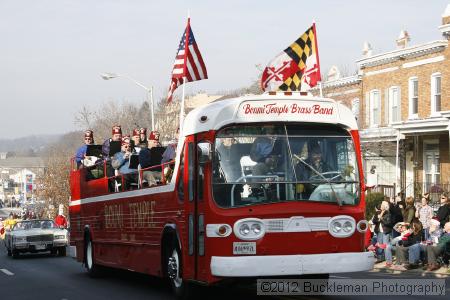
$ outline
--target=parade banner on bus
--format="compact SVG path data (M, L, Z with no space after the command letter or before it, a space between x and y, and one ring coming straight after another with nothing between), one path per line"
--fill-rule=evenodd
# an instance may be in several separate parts
M237 113L237 117L241 119L255 118L272 119L276 118L305 120L310 121L327 121L334 122L337 118L337 109L335 104L330 102L308 101L284 101L280 102L274 101L245 101L240 106Z

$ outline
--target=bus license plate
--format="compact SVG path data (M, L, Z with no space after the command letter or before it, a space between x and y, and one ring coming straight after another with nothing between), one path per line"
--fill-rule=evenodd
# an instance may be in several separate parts
M234 242L233 245L233 254L236 255L236 254L241 255L256 254L256 242Z

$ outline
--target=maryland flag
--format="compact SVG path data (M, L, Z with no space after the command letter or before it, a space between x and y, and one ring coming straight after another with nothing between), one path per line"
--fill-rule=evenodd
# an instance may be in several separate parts
M261 88L265 91L306 91L312 87L316 86L321 79L316 36L315 23L303 34L297 40L270 62L263 72L261 80Z

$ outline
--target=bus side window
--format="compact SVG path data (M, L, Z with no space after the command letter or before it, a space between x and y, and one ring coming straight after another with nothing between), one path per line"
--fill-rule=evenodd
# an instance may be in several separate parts
M180 160L181 158L179 169L180 179L179 177L178 183L177 192L179 200L182 201L184 200L184 158L185 154L184 147L180 157Z

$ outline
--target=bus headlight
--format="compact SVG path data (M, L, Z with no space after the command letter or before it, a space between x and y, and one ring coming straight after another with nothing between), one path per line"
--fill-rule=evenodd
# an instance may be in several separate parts
M351 236L354 232L356 228L356 223L354 219L350 216L340 215L342 216L336 216L330 219L328 225L329 230L330 234L334 237L343 238Z
M265 233L265 230L263 222L259 219L253 218L250 218L246 219L242 219L237 221L234 225L234 232L236 236L240 239L245 240L255 240L259 239L263 237Z

